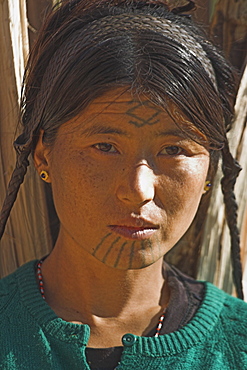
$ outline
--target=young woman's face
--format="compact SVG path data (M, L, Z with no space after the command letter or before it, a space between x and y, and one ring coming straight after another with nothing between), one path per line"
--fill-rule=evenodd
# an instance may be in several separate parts
M165 255L187 230L193 219L202 195L209 165L209 152L201 145L185 137L168 114L151 103L144 97L134 99L130 93L117 94L112 92L96 100L77 118L61 126L52 150L45 150L51 184L56 208L61 224L61 232L79 249L87 252L106 265L119 269L138 269L150 265Z

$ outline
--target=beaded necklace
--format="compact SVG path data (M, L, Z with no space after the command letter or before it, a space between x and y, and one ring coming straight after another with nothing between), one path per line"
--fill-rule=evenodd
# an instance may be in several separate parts
M44 285L43 282L43 278L41 268L43 261L44 260L40 260L37 265L37 274L39 285L39 289L42 297L45 301ZM163 327L164 317L165 319L165 314L166 308L165 310L161 316L160 316L158 324L156 328L156 331L154 337L158 337L160 334L161 328Z

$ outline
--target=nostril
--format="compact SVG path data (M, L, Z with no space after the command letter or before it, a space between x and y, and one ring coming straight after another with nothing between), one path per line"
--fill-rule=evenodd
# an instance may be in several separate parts
M117 196L121 201L135 204L136 205L142 205L154 199L155 191L155 177L153 171L150 167L145 164L137 164L139 165L133 168L127 174L127 170L124 177L120 179L121 183L118 185L117 192ZM123 168L121 172L125 172L125 168Z

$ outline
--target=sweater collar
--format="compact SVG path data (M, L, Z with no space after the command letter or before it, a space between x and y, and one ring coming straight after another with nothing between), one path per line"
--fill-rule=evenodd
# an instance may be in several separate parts
M203 341L211 335L219 318L225 299L225 293L209 283L205 283L205 296L193 319L186 325L179 330L168 334L157 337L142 337L131 334L127 334L122 338L125 348L124 352L131 353L142 353L147 355L158 356L170 355L181 352ZM70 323L58 318L56 314L42 298L39 291L35 273L37 261L33 261L24 265L15 272L15 277L19 287L20 296L20 300L46 335L53 336L60 340L68 342L79 342L86 347L90 334L90 329L88 325L82 325Z

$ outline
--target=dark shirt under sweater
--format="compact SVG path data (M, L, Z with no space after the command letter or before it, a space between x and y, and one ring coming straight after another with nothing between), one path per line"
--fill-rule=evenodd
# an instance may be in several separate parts
M204 292L204 287L203 283L197 281L187 276L174 267L164 263L164 272L170 291L170 300L166 311L165 318L160 334L161 335L167 334L178 330L189 322L195 314L203 298ZM123 349L120 345L119 347L105 348L102 349L86 348L86 352L87 360L92 370L114 370L120 360ZM156 331L156 327L149 332L146 336L154 336Z

